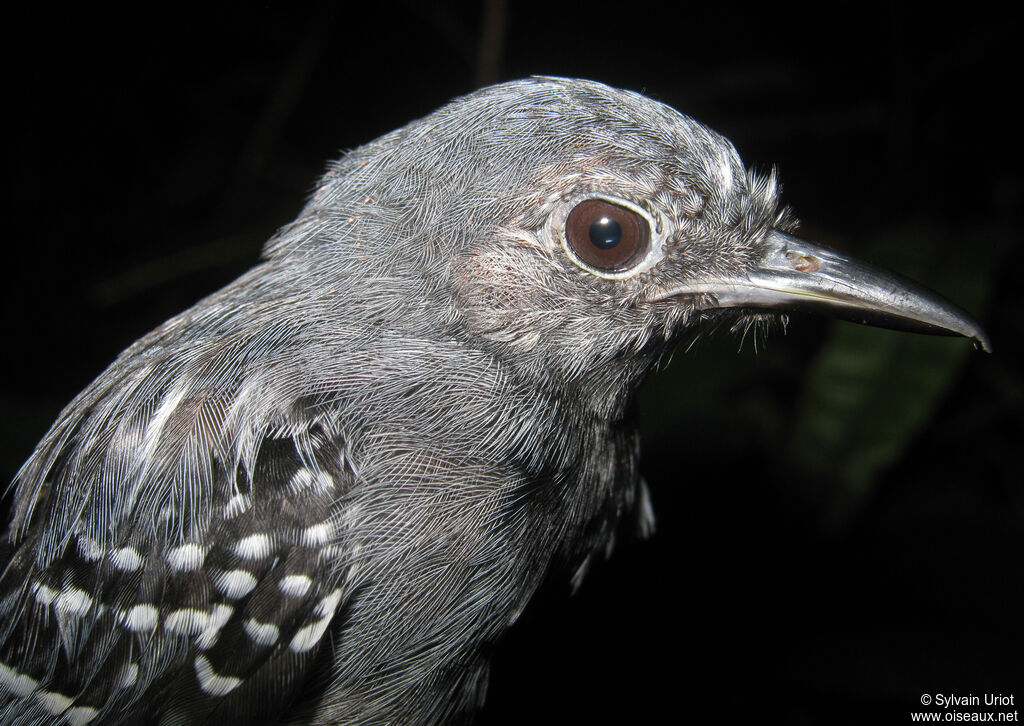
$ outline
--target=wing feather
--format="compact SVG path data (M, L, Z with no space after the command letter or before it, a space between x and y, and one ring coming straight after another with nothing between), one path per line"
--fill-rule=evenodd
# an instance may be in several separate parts
M126 403L84 408L81 421L60 420L21 473L15 503L18 514L8 544L14 552L0 580L0 720L13 723L164 722L247 722L258 712L263 719L288 707L310 672L349 593L336 559L345 546L344 499L356 482L346 465L344 435L318 418L297 416L264 429L249 466L235 466L216 437L228 409L222 397L187 395L169 385L159 401L125 410ZM95 416L101 416L112 433L96 437Z

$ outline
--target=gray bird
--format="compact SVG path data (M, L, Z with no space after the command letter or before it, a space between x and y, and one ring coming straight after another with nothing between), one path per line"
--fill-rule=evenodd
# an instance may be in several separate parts
M590 560L607 552L619 524L649 528L652 515L638 466L638 438L629 410L639 383L679 336L723 315L776 317L791 308L811 308L861 321L966 336L988 347L979 325L952 304L903 280L791 236L796 224L779 203L775 175L747 172L730 142L694 120L643 96L583 80L533 78L485 88L347 154L331 165L300 215L268 242L258 266L135 343L68 405L16 476L0 589L0 722L7 724L434 724L466 721L483 702L491 646L518 617L551 567L567 567L581 578Z

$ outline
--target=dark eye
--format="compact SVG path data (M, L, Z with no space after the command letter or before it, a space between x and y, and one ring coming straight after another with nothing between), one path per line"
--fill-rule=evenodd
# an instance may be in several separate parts
M578 258L585 264L603 271L618 271L627 269L642 259L648 250L650 233L646 219L632 210L602 199L588 199L579 203L568 215L566 230L568 245Z

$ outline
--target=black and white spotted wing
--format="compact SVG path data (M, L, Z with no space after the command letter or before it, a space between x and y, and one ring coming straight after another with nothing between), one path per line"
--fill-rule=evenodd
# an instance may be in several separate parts
M184 474L170 487L139 487L131 506L108 514L106 532L90 526L104 517L105 476L130 480L115 450L106 451L99 466L82 468L89 459L73 426L45 440L57 446L34 457L47 459L44 485L19 489L15 523L7 542L10 563L0 581L0 722L7 724L247 723L268 721L295 705L292 701L315 672L321 649L329 646L331 625L341 618L350 593L354 564L345 549L345 496L354 484L340 435L318 422L267 430L252 446L255 454L248 468L210 449L206 457L193 456L206 470ZM141 417L147 427L161 414L157 406ZM83 478L79 483L67 481L69 471ZM74 484L78 497L63 495ZM86 484L95 490L83 499ZM187 410L181 399L174 410Z

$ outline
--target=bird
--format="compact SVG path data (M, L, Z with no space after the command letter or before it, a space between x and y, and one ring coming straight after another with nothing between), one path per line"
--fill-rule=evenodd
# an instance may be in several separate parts
M972 316L916 283L795 236L797 220L781 202L777 173L747 170L731 142L702 124L649 97L583 79L533 77L482 88L331 162L297 218L270 238L256 267L132 344L66 407L13 479L0 582L0 722L7 724L467 724L484 703L490 654L551 571L565 572L578 585L594 560L607 556L619 530L650 531L654 516L642 476L633 405L637 387L682 337L724 320L740 327L780 319L798 308L887 327L967 337L986 350L989 340Z

